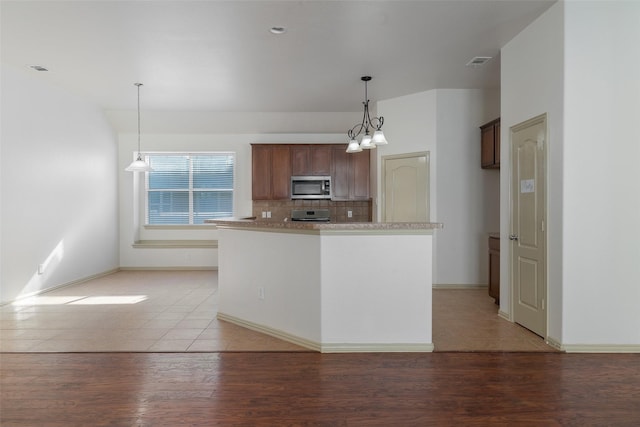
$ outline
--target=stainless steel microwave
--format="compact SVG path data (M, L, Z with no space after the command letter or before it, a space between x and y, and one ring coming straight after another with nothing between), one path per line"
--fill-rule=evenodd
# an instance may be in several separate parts
M291 199L331 199L332 194L331 187L331 177L327 176L291 176Z

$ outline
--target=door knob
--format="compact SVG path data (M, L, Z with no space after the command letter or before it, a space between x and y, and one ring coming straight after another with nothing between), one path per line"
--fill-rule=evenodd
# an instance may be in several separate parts
M514 234L510 234L509 237L510 240L518 240L518 236Z

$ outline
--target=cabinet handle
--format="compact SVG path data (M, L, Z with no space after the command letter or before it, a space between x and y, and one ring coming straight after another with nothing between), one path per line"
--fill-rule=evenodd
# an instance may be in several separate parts
M518 236L514 234L510 234L509 237L510 240L514 240L516 241L518 240Z

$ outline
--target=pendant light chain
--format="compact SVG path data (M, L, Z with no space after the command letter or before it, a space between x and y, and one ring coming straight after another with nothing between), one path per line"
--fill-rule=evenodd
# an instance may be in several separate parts
M141 130L140 111L140 86L144 85L141 83L134 83L137 87L137 118L138 140L138 154L140 157L140 145L141 135L140 128Z
M135 86L137 86L137 117L138 149L137 158L124 170L132 172L148 172L154 170L142 159L141 152L141 130L140 97L140 87L144 84L140 83L134 83Z

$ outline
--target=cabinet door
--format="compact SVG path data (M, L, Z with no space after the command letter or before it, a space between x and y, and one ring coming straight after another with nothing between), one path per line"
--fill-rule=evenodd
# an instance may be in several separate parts
M290 148L287 146L273 146L272 150L271 175L271 199L290 199L291 160Z
M481 129L481 167L485 168L493 166L494 162L494 140L495 130L493 125L490 125Z
M292 146L291 149L291 169L292 175L296 176L300 176L309 175L310 168L309 161L309 146Z
M365 150L361 152L349 154L351 161L350 170L352 174L349 198L353 200L368 200L370 195L369 186L370 188L370 150Z
M500 167L500 158L501 142L501 138L500 140L501 135L500 133L501 129L500 122L497 122L494 127L494 163L496 167Z
M310 174L313 175L328 176L331 172L331 160L332 156L331 151L331 147L321 145L317 146L311 146L309 151L310 169Z
M490 297L494 298L496 304L499 304L500 296L500 249L499 251L500 240L495 238L489 238L489 275L488 292Z
M349 159L352 154L346 153L345 147L341 146L332 148L332 163L331 167L332 187L332 196L334 200L348 200L349 196Z
M253 200L266 200L271 198L271 148L268 146L253 145L252 148L252 196Z

